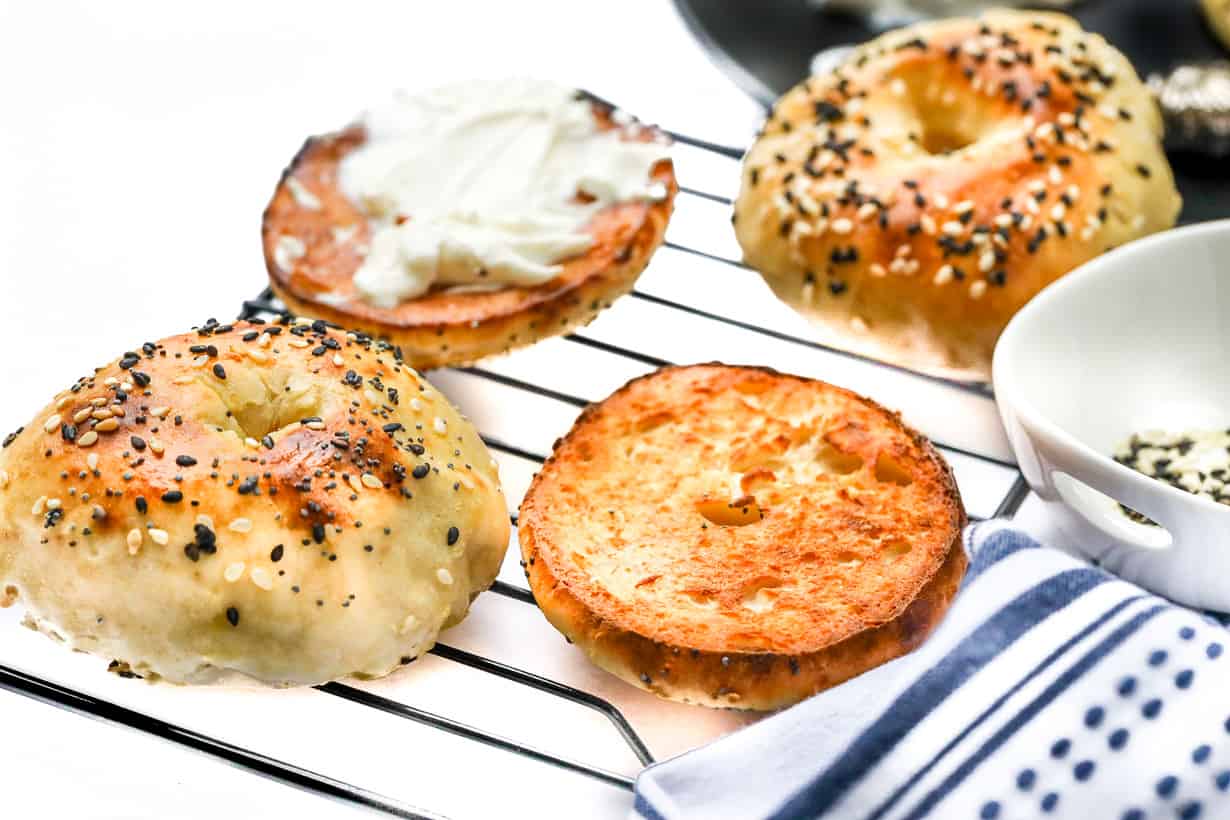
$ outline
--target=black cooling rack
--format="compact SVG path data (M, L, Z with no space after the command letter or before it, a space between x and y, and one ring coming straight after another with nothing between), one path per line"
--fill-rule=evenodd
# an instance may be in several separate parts
M0 687L70 711L151 734L281 782L402 818L435 817L431 812L316 771L254 751L0 663ZM482 729L453 716L427 711L338 681L317 687L318 691L399 719L411 721L631 792L635 778L536 748L532 738L514 739ZM884 378L930 379L959 395L974 394L985 400L989 395L987 387L926 376L836 349L758 321L674 299L639 286L607 312L619 311L623 302L642 303L701 322L714 331L772 340L808 352L853 359L863 366L884 371ZM441 642L430 651L436 657L591 709L608 719L642 767L655 762L649 747L617 706L596 694ZM483 366L433 372L431 378L459 376L523 393L534 400L584 408L590 400L540 383ZM1013 471L1015 475L994 507L971 512L971 519L1013 516L1029 491L1016 466L1003 458L936 441L945 453ZM603 339L584 330L562 338L595 357L617 357L637 367L651 369L674 363L662 356ZM541 463L545 456L532 445L485 432L483 439L491 450L531 463ZM675 142L702 157L721 157L732 163L742 157L743 150L672 132ZM740 260L711 249L668 240L667 249L696 258L704 264L745 269ZM268 290L243 304L238 318L284 316L285 309ZM691 201L726 207L732 202L727 195L697 187L681 186L679 206ZM490 591L529 606L536 605L528 589L498 579ZM712 224L711 236L729 234L727 221ZM598 358L593 365L601 367L604 359Z

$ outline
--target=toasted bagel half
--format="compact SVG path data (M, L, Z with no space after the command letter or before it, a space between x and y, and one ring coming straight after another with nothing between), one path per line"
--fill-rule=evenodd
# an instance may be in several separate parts
M967 562L959 539L966 517L951 470L926 439L902 423L898 415L840 387L760 368L708 364L666 368L631 382L605 400L586 409L538 473L521 505L518 532L530 586L547 619L601 667L635 685L670 699L713 706L760 710L782 708L912 650L935 628L955 594Z
M671 161L657 162L651 176L666 187L667 197L655 202L620 202L597 213L586 229L595 242L584 254L562 261L560 275L538 286L509 286L483 292L439 285L424 295L385 309L361 299L352 279L364 260L360 250L370 239L371 229L361 208L347 197L338 183L338 166L345 156L366 142L366 129L355 124L339 132L309 139L285 170L264 213L262 227L264 254L272 288L291 311L361 330L401 347L405 360L417 369L462 365L583 326L631 288L664 236L677 188ZM602 129L622 128L625 139L666 139L659 130L646 126L630 128L615 124L612 108L593 102L594 117ZM284 253L278 243L293 242L294 254Z

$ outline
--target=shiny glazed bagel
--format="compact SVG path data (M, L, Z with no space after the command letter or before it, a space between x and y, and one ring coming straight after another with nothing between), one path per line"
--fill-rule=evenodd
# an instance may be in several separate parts
M1210 28L1226 48L1230 49L1230 0L1200 0Z
M103 657L121 674L200 683L232 670L275 685L313 684L348 675L381 676L432 647L439 629L462 620L474 595L491 585L506 549L510 527L495 465L472 426L385 344L317 324L273 325L239 322L222 326L215 323L135 349L61 393L26 426L3 441L0 472L0 604L22 603L35 627L70 647Z
M339 165L346 156L366 143L366 130L360 123L333 134L309 139L285 171L263 216L262 238L271 287L294 313L324 318L348 327L355 327L400 347L407 361L419 369L465 364L585 325L632 286L663 239L677 187L671 161L660 161L651 176L665 187L666 197L656 202L632 201L616 203L598 212L585 230L594 240L588 251L563 261L560 275L537 286L509 286L483 291L441 287L392 307L379 307L360 298L353 279L363 260L361 250L370 239L372 229L359 206L345 195L339 184ZM602 130L621 129L623 138L645 141L667 139L658 129L616 124L612 109L594 101L592 114Z
M1125 56L1066 16L1050 13L996 11L982 17L923 23L884 35L860 47L833 74L809 78L780 99L747 157L735 210L737 236L749 264L760 270L777 295L816 321L827 341L870 355L949 375L986 379L995 342L1010 317L1048 283L1110 248L1173 225L1181 204L1160 141L1163 126L1156 105Z
M519 511L518 534L531 590L549 621L601 667L638 687L672 699L712 706L765 710L784 707L898 656L920 644L942 617L956 592L967 562L959 538L966 518L951 471L932 446L891 412L842 388L764 369L713 364L667 368L634 381L584 412L536 476Z

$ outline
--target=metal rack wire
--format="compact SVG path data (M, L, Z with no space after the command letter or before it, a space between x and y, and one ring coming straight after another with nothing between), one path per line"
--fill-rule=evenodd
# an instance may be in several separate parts
M75 712L157 736L287 784L405 818L432 817L432 813L319 772L303 768L7 666L0 663L0 688ZM401 719L412 721L534 761L631 791L635 783L633 777L543 750L527 743L482 729L449 716L418 708L345 683L336 682L316 687L319 692ZM433 656L590 709L606 718L642 767L655 762L649 747L616 705L590 692L447 644L438 644L430 651ZM857 359L869 366L921 376L888 364L867 359L737 316L727 315L636 288L628 298L743 333L765 337L794 346ZM587 399L481 366L462 368L454 372L577 408L587 406ZM603 340L581 331L564 337L569 344L655 369L672 363L663 357ZM529 462L542 463L543 453L488 433L482 438L491 449ZM285 312L267 289L255 299L244 302L238 318L271 317ZM1019 471L991 515L1011 518L1028 492ZM729 159L738 159L743 151L674 132L677 143ZM715 265L743 266L738 262L696 247L670 241L668 247ZM497 579L490 591L523 604L535 605L530 591ZM1014 471L1015 465L996 457L943 443L942 449ZM729 206L730 198L693 187L681 187L681 196ZM937 378L947 388L988 398L987 387Z

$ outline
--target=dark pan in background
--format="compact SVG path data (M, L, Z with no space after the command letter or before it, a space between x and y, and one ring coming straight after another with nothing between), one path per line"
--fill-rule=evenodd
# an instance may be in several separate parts
M820 11L804 0L675 0L682 17L718 66L750 95L768 108L776 98L809 74L809 65L815 53L831 47L860 43L881 33L856 17ZM1098 32L1129 56L1141 77L1165 73L1178 64L1230 58L1230 54L1209 31L1196 0L1098 0L1082 4L1071 12L1087 30ZM1195 154L1171 154L1170 158L1184 203L1179 222L1183 224L1230 216L1230 160Z

